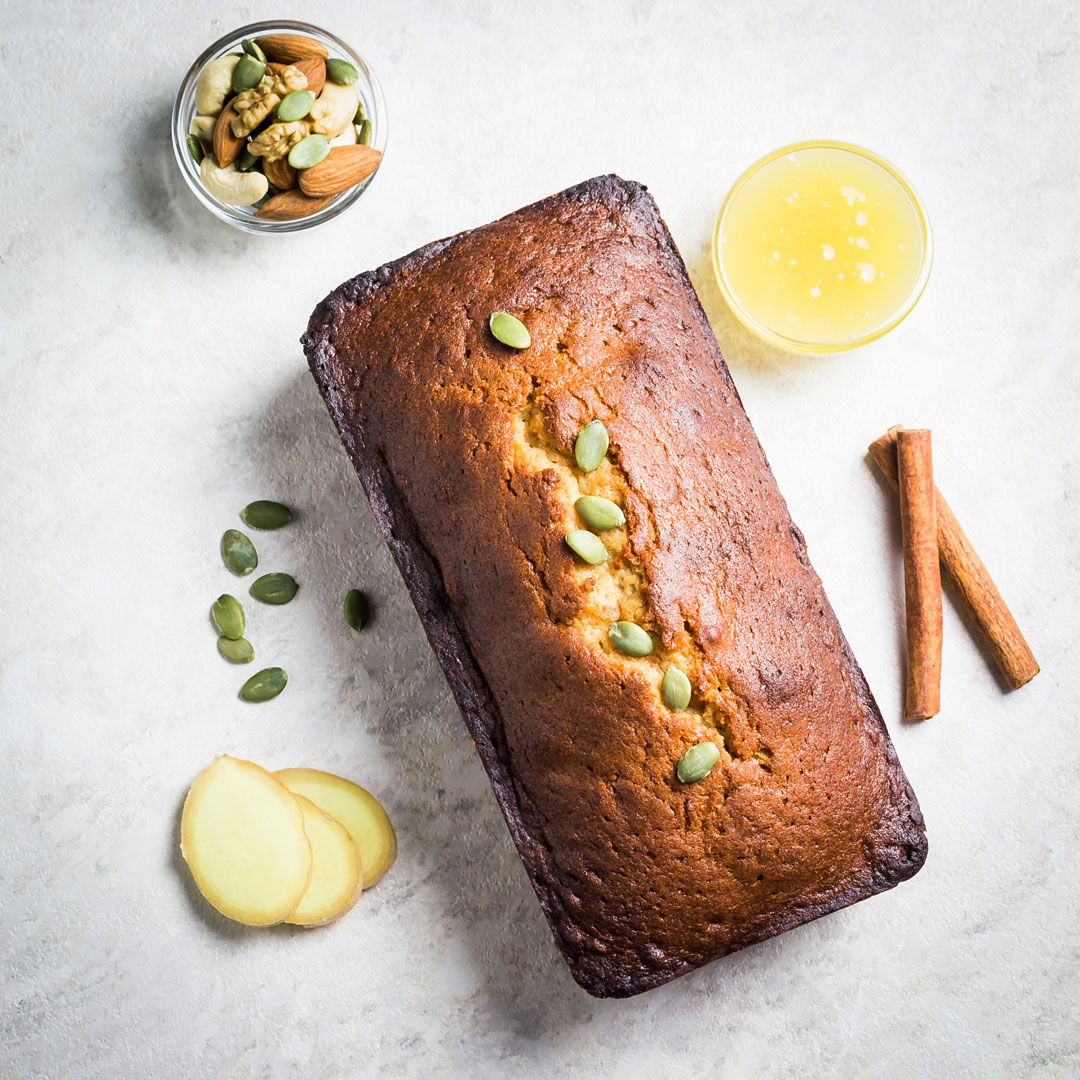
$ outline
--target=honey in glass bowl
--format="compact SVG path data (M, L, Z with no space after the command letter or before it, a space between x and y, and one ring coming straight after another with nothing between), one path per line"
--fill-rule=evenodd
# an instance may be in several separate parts
M720 288L736 316L756 335L789 351L812 353L842 351L874 339L893 327L911 310L925 286L931 263L931 234L920 200L903 176L880 157L851 144L816 142L786 147L760 160L739 178L726 198L718 216L713 245L714 265Z

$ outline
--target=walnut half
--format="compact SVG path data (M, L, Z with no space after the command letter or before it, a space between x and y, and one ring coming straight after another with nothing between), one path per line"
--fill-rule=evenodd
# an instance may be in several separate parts
M289 65L276 74L267 73L256 87L238 94L231 102L238 116L231 123L233 134L238 137L246 137L260 125L280 103L281 99L289 92L307 88L307 76L294 65Z
M269 162L274 162L286 156L294 145L310 133L311 126L308 120L302 119L297 121L273 123L248 143L250 153Z

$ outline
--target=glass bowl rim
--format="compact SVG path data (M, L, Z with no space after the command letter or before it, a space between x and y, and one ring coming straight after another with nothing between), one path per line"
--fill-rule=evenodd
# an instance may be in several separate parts
M237 44L241 39L276 32L297 32L318 36L330 42L358 66L359 80L365 83L372 107L373 147L385 155L388 130L387 108L381 85L373 69L363 56L336 35L315 24L292 20L274 19L243 25L221 36L206 48L190 66L182 79L171 109L171 143L178 168L188 186L201 204L218 218L233 227L250 234L284 234L306 230L333 219L353 205L366 191L382 167L382 158L374 173L353 190L345 192L320 211L292 221L274 221L257 218L214 198L203 186L186 144L190 121L187 113L198 76L205 64L223 54L229 46Z
M714 273L720 291L733 314L749 331L762 340L786 351L806 355L830 354L852 350L882 337L905 319L917 303L926 287L933 261L933 238L928 216L921 198L903 173L887 159L868 149L845 141L814 139L786 145L767 154L755 161L736 179L722 202L716 218L712 243L712 257ZM898 183L912 204L922 232L923 252L919 272L904 302L882 323L857 337L829 342L808 342L783 335L755 319L743 306L730 287L724 274L719 252L721 232L725 216L736 196L753 176L779 158L795 152L814 149L842 150L863 157L878 166Z

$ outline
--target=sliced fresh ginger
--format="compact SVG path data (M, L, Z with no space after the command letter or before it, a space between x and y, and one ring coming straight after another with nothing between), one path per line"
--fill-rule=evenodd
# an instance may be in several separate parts
M293 913L306 893L312 874L312 846L305 831L303 811L294 795L268 771L250 762L222 755L201 772L192 785L183 808L181 827L181 851L203 896L223 915L247 925L262 926L281 922Z
M384 808L367 790L348 780L323 771L305 768L293 768L276 771L273 775L292 792L304 796L345 826L359 850L363 887L369 888L380 880L395 860L397 852L396 834Z
M292 797L297 801L303 814L304 828L311 845L313 865L310 883L299 904L284 922L307 927L321 926L334 921L350 910L359 898L363 885L359 852L346 828L302 795L294 793Z

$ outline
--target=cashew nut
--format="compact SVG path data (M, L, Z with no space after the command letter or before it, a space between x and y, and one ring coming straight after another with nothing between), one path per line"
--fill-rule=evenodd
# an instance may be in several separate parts
M334 138L342 133L352 121L356 113L359 99L355 85L342 85L327 81L309 114L314 131Z
M212 146L214 130L216 122L215 118L211 116L198 115L192 118L190 129L190 133L196 135L204 145L204 147L208 147Z
M232 92L231 83L233 69L238 61L238 56L222 56L208 62L199 74L195 91L195 103L197 111L201 114L215 116L221 111L225 100Z
M206 190L215 198L224 203L235 206L249 206L261 199L268 192L268 180L261 172L255 171L245 173L238 171L235 162L224 168L220 168L213 159L213 155L207 154L200 165L201 178Z
M357 130L355 124L349 123L341 134L331 139L330 142L331 147L350 145L356 144L358 140Z

